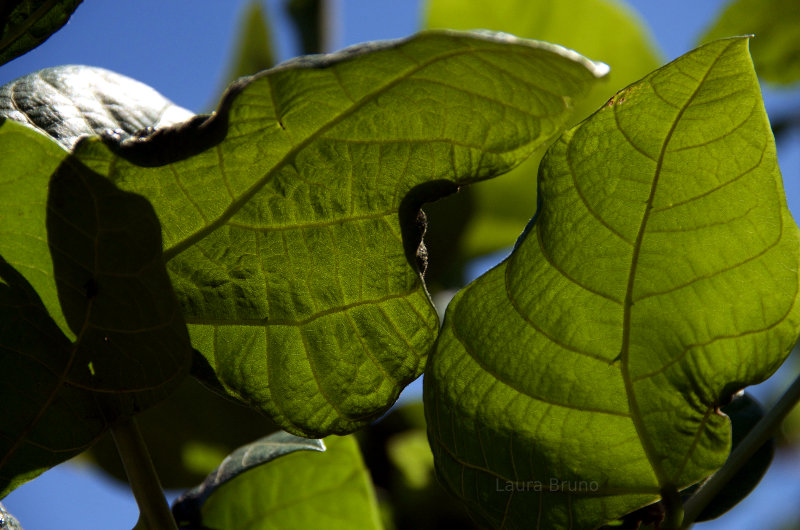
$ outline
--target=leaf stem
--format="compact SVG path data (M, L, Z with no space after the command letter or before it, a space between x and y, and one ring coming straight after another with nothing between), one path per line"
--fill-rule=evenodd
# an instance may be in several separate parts
M684 507L684 518L682 528L686 529L690 526L708 504L765 442L769 439L780 426L784 418L800 400L800 376L798 376L777 402L755 426L730 455L725 464L700 487L687 501Z
M661 494L663 503L665 508L665 517L661 527L667 530L675 530L680 529L684 514L680 494L675 487L662 488Z
M164 496L162 488L147 447L133 417L123 419L110 429L134 496L140 509L140 521L144 522L147 527L153 530L177 530L177 526Z

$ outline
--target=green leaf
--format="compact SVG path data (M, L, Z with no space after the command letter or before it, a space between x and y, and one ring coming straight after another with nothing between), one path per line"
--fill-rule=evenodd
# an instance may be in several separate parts
M228 482L235 479L242 474L256 467L270 462L282 456L298 451L326 451L322 440L301 438L285 432L277 432L237 449L227 456L217 468L199 485L184 493L175 501L172 510L177 523L182 526L193 525L198 527L202 525L202 507L209 497ZM242 517L244 521L250 517Z
M439 327L417 265L421 232L418 222L418 205L467 184L508 170L562 130L572 101L594 83L604 68L562 48L505 36L439 32L388 43L363 45L334 55L298 59L233 85L214 115L116 145L95 140L80 143L75 155L122 188L148 196L161 219L167 264L196 348L207 364L196 368L208 382L265 411L287 431L308 436L349 432L369 423L393 403L404 386L420 374Z
M484 0L432 0L428 3L425 27L463 29L484 28L512 33L521 37L557 43L610 65L611 71L605 82L596 84L587 96L576 100L572 124L582 120L620 89L639 79L660 65L661 60L646 27L634 13L618 2L603 0L496 0L488 10ZM432 233L429 240L432 261L439 259L462 264L466 260L511 246L536 209L536 172L543 149L519 167L501 179L476 185L455 196L446 210L438 203L425 207L431 221ZM459 277L445 283L461 285ZM468 225L460 220L469 217Z
M100 68L76 65L68 65L48 68L26 75L0 87L0 115L32 127L54 138L66 149L72 149L81 137L105 134L121 140L188 120L193 116L191 112L176 105L148 86L125 76Z
M105 178L92 172L69 157L54 174L49 185L47 224L48 240L60 303L67 322L76 338L67 378L71 384L98 392L119 395L119 401L108 396L101 407L106 417L137 412L155 404L177 387L192 361L188 334L162 259L161 230L155 213L146 199L136 194L120 190Z
M4 64L34 48L42 43L65 24L82 0L10 0L4 2L0 10L0 65Z
M5 233L0 244L0 368L4 380L0 390L0 402L7 405L0 431L0 495L5 495L16 486L87 448L115 418L144 410L170 393L188 371L191 352L186 329L161 258L160 227L152 209L144 198L118 189L70 157L50 139L7 119L0 126L0 166L0 187L4 192L0 218Z
M29 128L0 117L0 235L0 255L29 283L49 314L58 324L63 332L71 334L61 311L53 275L53 267L47 242L46 219L46 208L49 179L68 154L55 142Z
M710 26L699 40L704 42L733 35L754 34L752 53L756 71L763 80L778 84L791 84L800 81L800 32L796 31L800 23L800 4L794 0L735 0L730 2L720 14L717 20Z
M0 499L22 483L35 477L48 468L76 454L102 432L104 422L95 416L96 408L90 396L60 383L60 376L69 364L71 340L64 333L68 328L60 309L47 242L45 219L49 177L67 155L57 144L32 130L10 121L1 121L0 126L0 372L3 376L0 392L0 401L3 405L3 420L0 426ZM37 425L51 427L37 429ZM53 452L47 448L61 448Z
M459 293L447 310L444 326L426 373L424 393L429 434L441 481L467 503L475 517L489 527L537 525L544 528L593 528L698 482L723 465L730 448L730 423L714 411L738 389L766 379L786 358L800 331L798 299L799 232L787 209L772 138L744 37L717 41L689 53L620 92L588 120L564 134L549 150L539 171L541 207L510 257Z
M381 529L374 492L355 439L351 437L329 437L324 440L325 453L301 451L288 454L240 475L221 487L211 495L202 507L202 525L207 528L223 528L227 530L280 528L288 530L313 528L340 529Z

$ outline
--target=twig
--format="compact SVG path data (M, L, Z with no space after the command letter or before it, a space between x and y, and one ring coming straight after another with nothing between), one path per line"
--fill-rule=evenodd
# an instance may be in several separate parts
M177 530L177 526L164 496L162 488L144 440L133 418L129 417L112 426L111 432L130 484L132 491L140 510L140 520L151 530Z

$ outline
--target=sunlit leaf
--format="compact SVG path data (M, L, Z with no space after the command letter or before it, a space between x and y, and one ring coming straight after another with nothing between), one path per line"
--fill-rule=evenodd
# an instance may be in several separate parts
M100 68L76 65L68 65L44 69L19 78L0 87L0 115L35 128L54 138L66 149L71 149L82 136L106 134L122 139L184 121L192 117L191 112L176 105L148 86L125 76Z
M662 63L644 23L621 2L601 0L495 0L489 9L484 0L431 0L427 5L425 26L433 28L475 29L482 28L507 32L523 37L557 43L611 66L611 72L604 82L596 84L587 96L575 101L574 123L585 118L617 91L647 74ZM445 262L463 265L464 260L495 251L512 245L536 208L536 171L543 151L539 151L521 166L500 179L470 187L448 201L450 205L446 209L439 203L425 207L431 219L430 251L432 260L444 261L438 266L447 268ZM456 277L443 282L460 287L460 278Z
M488 178L513 167L539 145L557 135L568 118L571 99L588 90L605 68L559 47L504 36L438 32L382 44L369 44L333 55L298 59L233 85L214 115L116 145L95 140L80 143L75 155L121 187L150 198L163 227L165 260L188 323L194 347L202 353L206 365L197 367L207 382L270 414L287 431L310 436L354 431L390 407L404 386L420 374L438 329L438 320L422 281L419 206L470 182Z
M463 290L448 307L443 330L425 376L426 413L437 469L442 481L469 505L474 516L490 527L536 525L543 528L593 528L704 479L724 463L731 445L729 419L715 412L737 389L765 380L787 356L800 330L798 299L799 232L787 209L773 141L744 37L717 41L689 53L620 92L588 120L563 135L548 151L539 173L541 207L511 257Z

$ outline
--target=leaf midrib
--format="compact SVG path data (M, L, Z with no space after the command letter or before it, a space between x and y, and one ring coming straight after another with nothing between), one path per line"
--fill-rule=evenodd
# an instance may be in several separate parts
M641 412L633 386L633 382L629 370L631 315L634 303L633 298L633 293L637 270L639 256L658 185L662 167L667 149L673 134L683 115L690 105L719 60L735 42L732 42L721 51L709 67L695 89L681 108L672 123L662 144L658 157L650 192L637 236L634 242L630 269L623 307L623 334L620 354L621 366L621 373L629 403L631 419L638 434L642 447L659 483L664 489L677 487L667 477L658 457L658 453L655 448L642 421ZM612 110L616 114L618 106L614 105Z

